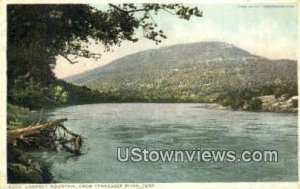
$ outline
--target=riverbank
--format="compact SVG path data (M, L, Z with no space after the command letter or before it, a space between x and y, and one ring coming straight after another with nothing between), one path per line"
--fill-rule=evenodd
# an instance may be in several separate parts
M273 95L268 95L266 96L262 96L254 98L253 98L249 101L244 102L243 106L239 108L235 109L234 109L230 106L226 106L216 103L201 103L201 105L197 105L195 108L219 109L222 110L236 110L261 112L265 112L284 113L297 113L298 111L298 96L294 96L290 98L286 99L284 96L277 98Z
M47 167L43 166L41 166L41 162L33 161L30 157L27 152L24 151L24 149L19 148L15 146L9 145L8 144L7 153L7 165L8 183L49 183L53 182L53 178L51 173L49 172Z
M45 183L52 182L51 174L47 172L48 168L42 168L39 162L35 162L28 156L27 152L40 150L41 151L59 151L63 150L63 149L76 155L81 154L80 150L82 142L81 136L70 131L63 126L63 122L68 119L56 119L58 120L49 121L41 124L35 125L31 125L27 127L16 129L9 130L7 133L7 141L8 155L7 159L8 165L8 182L15 183Z
M262 101L261 110L263 111L270 112L289 113L297 113L298 111L298 96L294 96L288 99L287 99L283 96L279 98L275 98L275 96L274 95L271 95L267 96L262 96L258 98Z
M245 102L241 109L243 110L250 111L257 111L266 112L285 113L297 113L298 111L298 96L294 96L290 98L285 98L287 97L283 96L277 98L273 95L269 95L265 96L261 96L254 98L253 98L249 101Z
M60 119L49 121L41 114L44 112L30 111L29 109L8 104L7 109L7 165L8 183L48 183L53 182L52 176L45 164L41 162L34 161L30 156L29 152L36 151L57 151L57 149L64 149L72 153L76 154L80 153L81 140L80 136L70 131L63 126L63 122L68 119Z

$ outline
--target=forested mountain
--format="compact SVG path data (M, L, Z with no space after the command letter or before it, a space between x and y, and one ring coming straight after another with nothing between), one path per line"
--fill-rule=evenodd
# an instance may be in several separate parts
M287 94L290 96L297 94L297 63L293 60L272 60L254 55L231 44L220 42L201 42L199 43L176 45L155 50L149 50L133 54L114 61L102 67L77 75L65 78L66 81L79 85L84 85L90 88L99 90L102 95L103 101L119 101L132 102L136 101L149 102L214 102L221 101L222 105L231 102L224 102L229 95L228 101L234 98L250 99L254 96L274 94L278 95ZM237 106L241 106L238 102Z

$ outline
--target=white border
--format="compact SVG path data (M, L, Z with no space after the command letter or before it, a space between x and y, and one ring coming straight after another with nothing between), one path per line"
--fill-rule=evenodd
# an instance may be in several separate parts
M300 4L300 0L260 0L262 1L254 0L203 0L187 0L183 1L165 0L164 1L160 0L152 1L154 0L128 0L124 1L120 0L88 0L84 1L72 0L21 0L0 0L0 72L0 142L0 189L13 188L54 188L50 186L55 186L55 188L69 188L67 186L75 185L75 188L80 188L80 184L7 184L6 166L6 4L28 4L37 3L41 4L52 3L94 3L92 4L101 3L122 3L126 2L145 3L159 3L157 2L170 3L178 2L185 3L260 3L298 3L298 26L300 26L300 15L299 17ZM183 188L203 188L207 189L222 188L226 188L235 189L239 188L250 189L254 188L261 189L299 189L300 187L299 177L300 151L298 151L298 182L244 182L230 183L226 182L218 183L168 183L164 184L160 183L153 183L155 188L172 188L176 189ZM300 57L299 47L300 48L299 30L298 28L298 45L297 54L299 63ZM137 187L125 187L128 188L145 188L142 183ZM97 184L90 184L95 188L103 188L97 186ZM116 184L114 183L106 183L112 187ZM298 149L300 145L299 138L299 133L298 136ZM298 115L298 134L299 132L299 117ZM299 75L300 68L298 65L298 77ZM123 183L123 189L126 183ZM298 88L299 94L300 94L299 86ZM104 185L104 182L99 185ZM298 78L298 84L299 82L299 76Z

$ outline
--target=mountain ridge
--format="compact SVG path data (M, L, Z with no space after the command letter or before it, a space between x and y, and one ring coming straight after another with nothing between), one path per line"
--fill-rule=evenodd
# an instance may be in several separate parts
M207 42L203 42L185 43L177 44L164 47L161 47L157 49L152 49L144 50L134 53L118 58L102 66L100 66L91 70L86 71L81 73L76 74L62 78L64 80L68 81L72 81L72 78L79 76L84 75L91 73L92 73L95 71L101 70L104 67L115 62L117 62L127 57L135 56L146 52L152 52L152 53L157 51L167 49L169 48L180 47L188 45L194 45L210 43L216 44L220 44L230 46L232 46L236 48L240 48L230 43L217 41L209 41ZM247 53L251 56L255 57L259 57L257 56L252 54L244 50ZM287 59L282 59L285 60L289 60Z
M294 94L297 86L297 61L285 59L274 60L254 55L246 51L231 44L223 42L198 42L200 43L181 44L138 52L115 60L110 63L103 66L87 72L66 78L66 81L78 85L83 85L89 88L99 91L103 96L104 101L133 102L215 102L226 99L231 100L236 98L235 94L240 94L249 100L249 97L267 95L289 93L289 95ZM230 96L230 99L224 98Z

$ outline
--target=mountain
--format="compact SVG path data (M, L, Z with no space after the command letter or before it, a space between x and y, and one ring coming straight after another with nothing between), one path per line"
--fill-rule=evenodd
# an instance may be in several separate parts
M129 55L114 61L106 65L84 73L65 78L66 81L78 85L84 85L92 89L98 90L103 96L104 101L119 101L164 102L216 102L223 94L234 93L244 91L250 91L250 96L267 95L281 92L286 93L289 91L297 91L297 62L293 60L272 60L252 54L231 44L220 42L201 42L197 43L176 45L153 50L148 50Z

